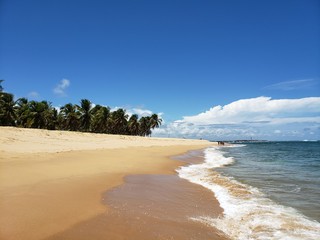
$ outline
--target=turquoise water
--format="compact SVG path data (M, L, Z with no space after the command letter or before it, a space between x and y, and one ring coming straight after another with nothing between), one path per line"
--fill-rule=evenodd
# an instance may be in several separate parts
M204 161L180 167L177 171L180 177L193 183L198 184L212 191L219 202L224 211L222 217L214 218L204 215L200 216L190 216L190 220L197 221L204 224L212 226L222 231L232 239L241 240L269 240L318 240L320 236L320 142L264 142L262 143L248 143L244 145L234 145L222 147L215 146L205 149L203 153Z
M247 144L242 147L228 148L223 149L224 155L235 159L234 164L227 167L216 170L226 175L231 176L243 183L256 187L264 193L269 198L282 205L292 207L307 216L320 222L320 142L267 142L263 143L251 143Z

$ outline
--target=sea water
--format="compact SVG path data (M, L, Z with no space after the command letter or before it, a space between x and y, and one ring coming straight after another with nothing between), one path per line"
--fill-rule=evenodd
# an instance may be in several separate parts
M216 219L205 216L190 216L191 220L214 226L233 239L320 239L320 142L264 142L262 143L250 143L243 145L233 145L226 147L217 147L207 148L204 152L204 162L181 167L178 171L180 177L201 185L213 191L224 211L223 217Z

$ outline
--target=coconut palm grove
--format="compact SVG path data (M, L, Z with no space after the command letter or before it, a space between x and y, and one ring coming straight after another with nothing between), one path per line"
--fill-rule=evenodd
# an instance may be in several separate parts
M91 101L87 99L81 99L80 104L76 104L68 103L58 109L52 106L50 102L46 101L30 101L26 98L20 98L15 100L13 94L5 92L1 84L4 80L0 80L0 126L13 126L25 128L33 128L53 130L61 130L113 134L143 136L150 136L153 128L158 128L161 124L162 120L156 113L149 116L144 116L139 118L137 114L134 114L129 117L125 109L120 108L112 112L109 107L98 105L93 105Z

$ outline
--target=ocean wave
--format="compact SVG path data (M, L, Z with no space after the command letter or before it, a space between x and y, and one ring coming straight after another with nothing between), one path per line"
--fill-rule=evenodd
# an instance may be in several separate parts
M301 191L301 187L297 186L295 186L294 189L293 189L289 192L298 193Z
M245 240L250 239L293 239L319 239L320 233L320 223L309 219L300 213L295 209L277 204L268 198L260 191L256 188L239 182L231 177L228 177L214 171L215 168L225 167L236 162L232 157L225 157L219 148L209 148L204 151L205 157L205 163L197 164L182 167L177 170L179 176L192 182L201 185L214 192L215 195L224 211L223 217L217 218L212 218L205 216L199 216L191 217L192 220L201 222L205 224L210 225L222 231L232 239L241 239Z

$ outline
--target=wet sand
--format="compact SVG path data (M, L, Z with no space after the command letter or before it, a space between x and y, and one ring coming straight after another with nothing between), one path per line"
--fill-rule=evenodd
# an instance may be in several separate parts
M107 212L89 220L78 224L72 228L66 231L49 238L47 240L70 239L94 239L98 240L107 239L139 239L143 240L156 239L174 239L178 240L195 239L226 239L222 233L213 228L191 220L188 218L200 216L218 217L222 214L222 210L213 195L209 190L200 187L180 178L175 175L132 175L125 177L125 183L103 194L103 203L110 207Z
M113 203L120 202L134 197L134 193L139 190L129 191L126 186L139 186L142 196L147 193L145 201L158 201L157 206L162 204L156 193L163 191L162 197L167 192L166 200L172 198L177 203L186 199L191 199L195 196L201 196L200 186L193 186L194 190L188 190L190 183L183 182L176 176L174 170L182 163L168 158L192 149L200 149L214 144L205 141L193 140L163 139L87 134L29 129L1 128L0 135L0 239L9 240L68 239L107 239L148 239L152 236L156 239L171 239L173 232L178 233L177 239L189 239L182 237L192 233L201 235L203 240L206 233L216 237L219 233L193 222L189 223L187 216L193 213L202 213L202 208L193 208L196 201L204 201L203 206L207 205L207 200L215 201L211 193L200 199L180 204L181 208L178 213L171 211L175 220L173 225L171 217L160 220L161 216L157 215L160 211L156 208L150 208L149 215L143 214L136 205L151 205L147 202L130 201L130 211L123 211ZM180 188L180 195L187 194L182 200L172 193L179 192ZM172 205L162 205L162 209L177 209ZM143 221L155 223L143 228ZM142 221L135 221L137 216L146 218ZM220 210L216 208L212 212L218 215ZM148 174L157 174L153 178ZM148 192L151 188L156 192ZM188 233L180 230L187 229ZM213 205L218 206L217 201ZM125 184L121 185L125 179ZM171 189L175 185L176 189Z

